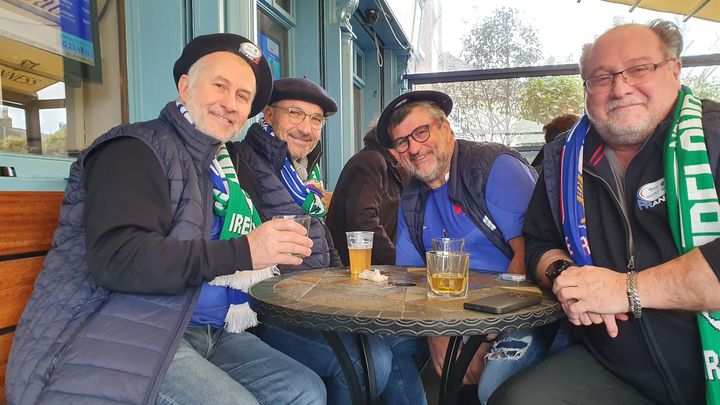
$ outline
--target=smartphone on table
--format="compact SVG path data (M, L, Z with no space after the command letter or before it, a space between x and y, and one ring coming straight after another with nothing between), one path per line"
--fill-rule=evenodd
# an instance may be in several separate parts
M514 311L541 303L541 296L533 294L527 294L512 292L507 292L499 294L485 297L464 303L464 308L470 310L498 314L502 314Z

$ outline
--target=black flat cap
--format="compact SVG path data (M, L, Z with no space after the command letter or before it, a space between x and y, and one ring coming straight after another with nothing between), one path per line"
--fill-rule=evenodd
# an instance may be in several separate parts
M393 113L396 109L409 102L424 101L434 102L440 109L444 111L447 116L452 110L453 104L452 99L446 94L438 91L426 90L419 91L413 91L402 94L389 103L384 109L378 121L376 130L379 142L387 148L391 148L393 143L392 138L389 132L388 124Z
M332 97L321 87L309 79L303 78L282 78L274 81L272 93L268 102L269 105L281 100L299 100L309 102L317 105L323 109L325 117L335 114L338 110L338 106Z
M254 72L256 83L256 92L248 118L255 116L266 106L272 90L272 74L269 66L260 49L252 42L246 38L239 35L227 33L218 33L195 37L187 44L178 60L174 64L173 73L176 87L181 76L188 73L192 65L204 56L216 52L229 52L237 55L246 61Z

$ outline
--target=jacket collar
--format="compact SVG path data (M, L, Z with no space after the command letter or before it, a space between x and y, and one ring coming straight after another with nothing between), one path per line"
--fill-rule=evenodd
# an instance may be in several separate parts
M595 173L604 178L611 178L612 176L610 165L605 155L604 149L607 144L602 139L592 124L584 145L583 168L591 173ZM673 117L672 113L673 109L656 127L653 132L643 145L638 153L632 160L631 165L635 166L632 163L638 161L646 161L656 154L664 155L664 143L668 133Z
M285 159L289 157L287 142L266 133L259 123L254 123L249 129L243 142L248 142L251 147L268 161L274 172L279 173L285 162ZM316 146L308 155L308 171L320 160L322 153L322 146L319 141Z
M196 161L209 161L214 158L221 143L220 141L198 130L181 114L176 105L175 101L170 101L163 109L160 114L160 119L166 122L174 131L180 140L185 146L193 159Z

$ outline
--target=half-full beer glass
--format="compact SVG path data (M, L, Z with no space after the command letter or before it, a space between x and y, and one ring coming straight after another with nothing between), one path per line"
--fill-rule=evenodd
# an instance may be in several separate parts
M445 299L467 298L469 271L469 254L465 252L439 251L430 251L426 253L427 269L428 297L432 297Z
M370 231L354 231L350 232L346 232L347 241L349 256L351 277L354 278L358 277L361 272L365 270L370 270L371 264L371 258L374 232Z

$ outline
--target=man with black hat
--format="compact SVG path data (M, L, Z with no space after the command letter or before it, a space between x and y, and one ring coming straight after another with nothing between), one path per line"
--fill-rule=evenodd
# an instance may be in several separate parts
M233 34L212 34L193 39L173 66L179 97L165 106L157 120L116 127L97 139L73 164L53 245L16 333L8 366L7 391L10 403L246 403L326 403L323 382L303 365L273 349L245 330L257 323L244 292L254 282L277 274L276 264L297 265L302 260L287 253L309 254L311 243L301 226L285 219L261 224L256 208L234 173L249 170L241 162L231 161L224 143L236 135L247 119L258 113L265 105L271 91L271 72L259 49L247 39Z
M338 108L332 97L320 86L306 78L285 78L276 80L261 122L252 125L238 148L239 157L253 169L262 199L261 214L267 218L279 215L309 215L311 219L309 236L313 241L312 254L304 259L302 264L291 269L312 269L342 266L324 222L326 208L322 200L324 188L319 166L322 149L319 140L326 118L336 113Z
M324 222L326 210L322 201L323 187L319 169L319 162L321 154L320 135L327 117L337 112L337 105L331 96L317 84L305 78L285 78L274 81L273 90L261 121L252 125L238 148L239 158L253 168L262 198L261 215L269 218L276 215L309 215L311 219L309 236L313 241L312 254L304 258L302 266L280 267L283 271L324 268L342 266L331 236ZM296 327L281 327L270 324L262 324L258 329L258 335L271 346L287 354L309 367L327 381L328 403L346 404L351 402L347 382L338 361L323 335L319 331ZM390 352L378 337L370 337L370 344L374 362L378 391L382 393L390 368ZM359 365L360 352L355 335L345 333L339 335L353 359Z
M396 249L396 264L407 266L425 266L425 252L431 250L432 238L464 238L464 250L470 254L470 268L501 273L524 274L524 240L521 232L526 208L534 186L536 175L517 152L501 144L456 140L447 116L452 111L452 100L448 95L435 91L412 91L398 97L386 106L379 119L377 130L379 143L396 151L400 162L410 173L412 177L401 198ZM507 377L531 362L550 346L534 334L523 331L500 335L491 352L488 344L483 345L473 360L465 377L464 384L477 384L482 374L478 390L481 402L485 402L494 389ZM416 387L419 382L414 363L400 353L406 352L407 339L397 345L395 339L388 339L395 355L395 361L407 370L400 374L412 376L413 380L405 381L405 386ZM430 354L436 372L441 373L449 339L445 337L428 338Z

